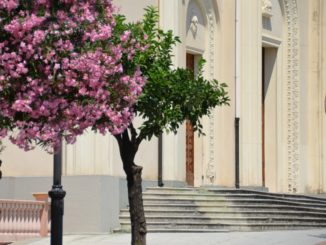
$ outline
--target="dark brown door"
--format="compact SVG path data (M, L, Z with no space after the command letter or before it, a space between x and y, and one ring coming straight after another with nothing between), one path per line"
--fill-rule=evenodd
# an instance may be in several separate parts
M188 185L193 186L194 184L194 134L193 127L190 121L186 121L186 181ZM194 55L190 54L187 53L186 58L186 67L194 72L195 59Z

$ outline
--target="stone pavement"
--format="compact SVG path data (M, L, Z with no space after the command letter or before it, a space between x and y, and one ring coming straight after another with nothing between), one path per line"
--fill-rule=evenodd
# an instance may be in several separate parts
M150 233L147 237L147 244L150 245L318 245L326 245L326 229L319 229L317 230L307 230L285 231L252 232L234 232L212 233ZM110 234L108 235L66 235L64 238L64 245L130 245L130 234ZM13 245L49 245L50 243L49 238L14 243Z

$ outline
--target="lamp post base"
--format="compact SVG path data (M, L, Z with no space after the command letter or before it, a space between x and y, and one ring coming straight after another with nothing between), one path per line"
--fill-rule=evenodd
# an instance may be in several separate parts
M51 245L62 245L63 229L63 225L64 203L64 198L66 194L67 193L63 190L61 185L53 185L51 191L49 191L49 195L51 198Z

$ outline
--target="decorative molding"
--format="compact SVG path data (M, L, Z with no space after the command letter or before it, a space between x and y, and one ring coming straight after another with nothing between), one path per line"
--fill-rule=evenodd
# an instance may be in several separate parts
M194 47L186 45L186 49L188 53L189 52L197 55L201 55L206 51L203 49Z
M215 157L215 124L214 115L211 115L209 118L209 157L207 165L206 173L206 177L210 180L210 184L213 184L216 178ZM212 7L208 12L207 19L208 17L208 22L209 42L209 46L208 50L209 54L208 56L209 60L209 75L212 80L214 77L215 52L215 41L214 10Z
M272 17L273 13L272 15L272 2L269 0L262 0L262 14L263 16L268 18Z
M288 172L288 191L292 193L298 192L299 186L300 162L300 151L299 147L300 139L300 90L299 67L299 25L297 4L296 0L283 0L287 27L287 44L286 48L287 50L286 83L287 89L286 93L287 105L287 150Z
M262 42L264 47L273 47L277 48L281 45L282 41L283 40L276 37L265 34L263 34L262 37Z

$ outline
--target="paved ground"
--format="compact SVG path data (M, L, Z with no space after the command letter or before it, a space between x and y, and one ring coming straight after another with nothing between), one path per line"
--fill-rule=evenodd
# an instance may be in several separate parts
M257 232L238 232L216 233L156 233L148 234L147 241L147 245L318 245L326 245L326 229L322 229L318 230L290 231ZM130 245L130 234L112 234L110 235L68 235L64 237L64 245ZM14 245L50 245L49 237L45 239L37 240L26 242L22 242L14 243Z

